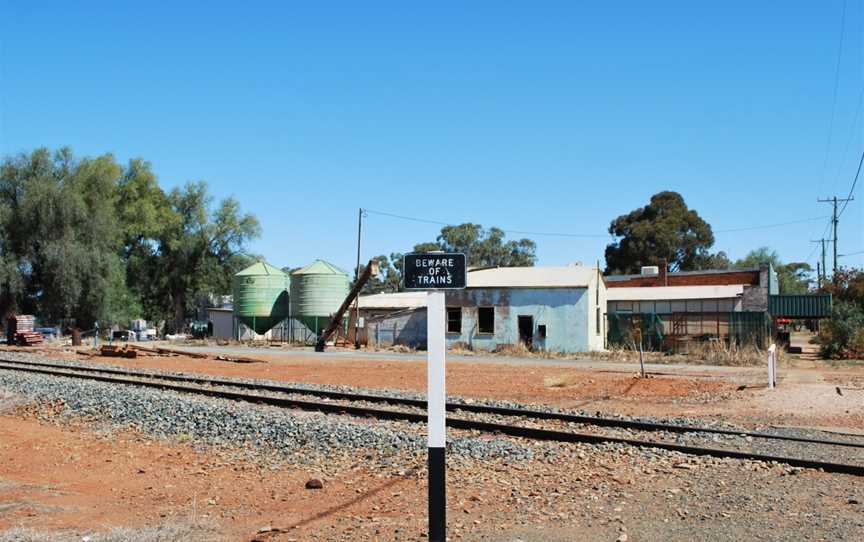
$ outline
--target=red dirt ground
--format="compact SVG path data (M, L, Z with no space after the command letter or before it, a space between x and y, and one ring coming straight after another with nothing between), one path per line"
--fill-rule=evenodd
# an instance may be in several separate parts
M313 539L303 528L318 516L326 517L334 503L351 503L361 496L374 500L375 486L355 485L347 478L337 481L326 480L323 490L308 490L304 487L308 478L321 475L295 467L273 470L234 458L223 458L213 451L200 452L185 446L171 445L126 432L102 438L88 431L64 428L12 415L1 415L0 420L0 488L0 531L13 527L27 527L43 531L81 528L98 529L110 526L141 526L195 519L205 524L219 524L219 533L233 540L250 540L261 527L271 524L290 531L301 540ZM395 486L408 480L396 479L377 483L395 491ZM371 505L360 500L351 511L360 514ZM356 478L374 479L358 470Z
M579 408L598 400L613 398L620 401L638 401L648 399L664 402L677 399L701 397L735 389L731 383L716 380L660 376L648 379L639 379L628 373L614 373L566 367L526 367L500 364L459 362L447 366L447 385L449 394L480 398L486 398L548 404L569 408ZM413 360L380 361L363 358L342 358L335 360L286 359L287 355L261 357L267 363L235 363L217 360L184 357L144 356L133 359L79 356L78 359L137 368L201 373L212 375L365 387L426 391L426 362Z

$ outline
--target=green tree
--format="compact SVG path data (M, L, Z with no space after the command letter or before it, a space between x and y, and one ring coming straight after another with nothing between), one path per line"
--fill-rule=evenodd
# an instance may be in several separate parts
M827 281L819 290L820 293L831 293L835 302L844 302L854 304L860 306L864 311L864 269L848 267L840 267L833 275L830 281Z
M231 276L252 261L243 253L248 242L260 235L260 225L254 215L241 213L238 202L232 198L224 199L216 209L212 210L212 199L207 193L206 182L187 183L182 189L174 189L168 196L169 205L177 218L161 233L158 243L158 269L154 270L158 283L163 290L173 330L181 330L188 315L195 312L195 296L202 293L228 294L231 290Z
M786 264L782 262L778 253L768 247L761 247L751 251L743 258L735 261L734 268L748 268L757 267L763 263L770 263L778 275L778 286L780 294L803 294L809 292L812 281L811 275L812 269L809 264L802 262L794 262Z
M121 256L124 262L127 288L126 301L139 316L151 321L165 318L164 301L165 286L160 281L160 239L169 228L176 227L179 217L172 209L166 195L159 185L150 163L140 159L132 159L128 164L118 184L118 194L116 206L122 237Z
M529 239L505 240L505 232L498 228L492 227L487 230L478 224L466 223L460 225L443 227L440 234L435 242L420 243L414 247L414 252L422 252L436 250L465 253L468 265L475 267L512 267L533 266L536 260L536 243Z
M854 268L840 268L832 275L832 280L825 283L819 291L832 294L834 305L831 319L823 321L819 331L820 353L822 357L830 359L845 358L864 358L864 269Z
M638 273L642 266L661 265L664 258L672 271L702 269L711 263L709 250L715 241L710 225L701 218L696 211L688 208L682 196L676 192L666 191L651 196L649 204L617 218L611 222L608 232L617 239L605 249L606 273Z
M5 159L0 172L0 190L3 196L2 216L4 245L2 251L4 313L14 310L35 313L48 321L69 322L73 320L82 327L87 327L97 320L112 319L124 290L122 264L118 254L120 240L114 208L116 184L122 170L111 155L77 160L67 147L52 154L45 148ZM19 275L16 279L9 275L14 269Z
M190 184L167 195L159 186L148 162L135 158L124 169L108 154L94 158L77 159L67 147L54 153L42 147L30 153L5 158L0 165L0 318L14 311L34 314L51 323L74 323L87 329L98 319L105 326L145 315L149 319L169 318L178 329L202 295L229 293L232 274L252 261L244 252L246 243L261 231L254 216L241 213L237 201L229 197L213 208L204 183Z
M706 269L727 269L732 268L733 264L724 251L719 251L716 253L710 254L700 259L697 265L697 269L703 270Z
M361 290L361 295L375 294L385 292L394 292L399 290L399 284L390 284L388 278L394 274L394 269L386 255L380 255L373 258L377 263L379 271L377 274L371 276ZM357 276L365 270L365 264L361 264L354 276Z

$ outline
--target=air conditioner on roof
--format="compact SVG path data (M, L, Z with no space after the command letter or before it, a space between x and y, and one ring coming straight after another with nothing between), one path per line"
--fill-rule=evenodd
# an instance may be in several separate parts
M642 266L641 269L641 275L645 276L658 275L659 273L659 266Z

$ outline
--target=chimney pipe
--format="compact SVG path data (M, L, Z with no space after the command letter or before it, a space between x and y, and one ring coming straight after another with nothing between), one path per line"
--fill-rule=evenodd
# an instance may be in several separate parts
M660 282L663 286L668 286L668 275L667 277L668 262L666 258L662 258L660 262L659 276Z

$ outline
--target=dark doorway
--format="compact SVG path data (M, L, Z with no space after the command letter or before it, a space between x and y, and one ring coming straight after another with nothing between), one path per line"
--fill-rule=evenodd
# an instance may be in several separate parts
M518 325L520 342L526 345L530 349L533 345L534 328L533 323L533 316L518 316Z

